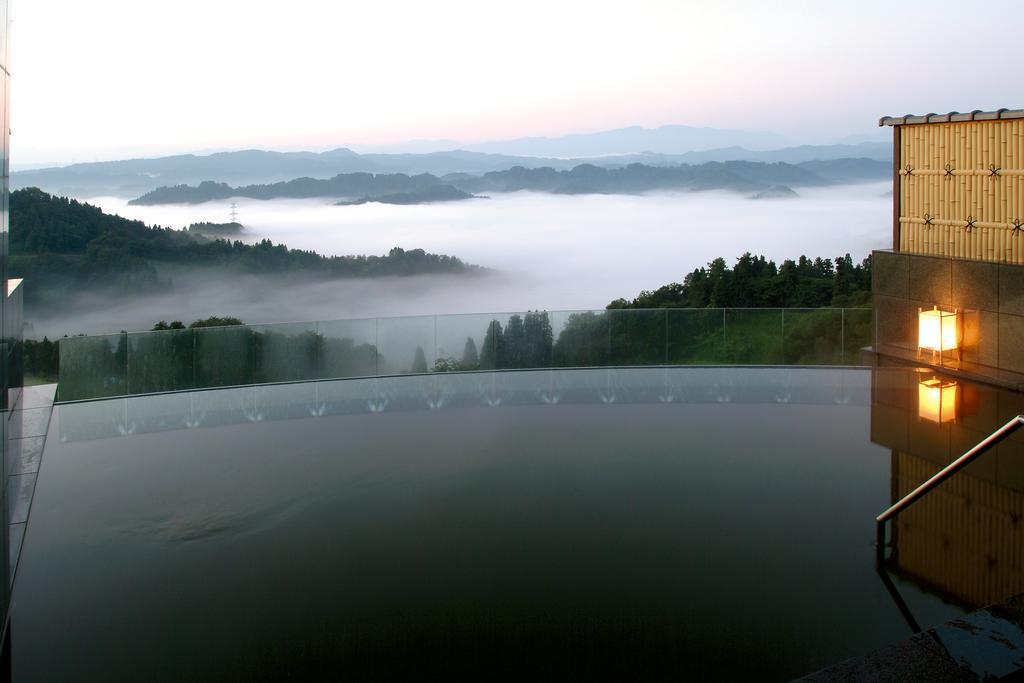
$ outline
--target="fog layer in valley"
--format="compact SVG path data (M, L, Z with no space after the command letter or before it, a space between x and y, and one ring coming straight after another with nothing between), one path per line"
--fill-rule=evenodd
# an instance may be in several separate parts
M805 190L795 199L752 200L732 193L685 193L567 196L527 193L499 194L488 199L409 206L383 205L335 206L326 200L238 200L237 210L250 242L264 238L324 254L383 254L394 246L452 255L497 271L485 276L433 276L302 283L252 275L227 275L210 271L166 272L175 287L160 295L134 296L129 292L112 292L101 300L86 295L68 302L71 312L28 311L30 337L147 329L159 319L188 321L211 315L235 315L249 323L442 313L603 308L609 301L674 281L718 256L731 263L746 250L779 261L801 255L831 257L849 252L856 261L889 243L891 224L889 184L864 184ZM128 206L123 199L93 198L85 200L122 216L179 228L196 221L228 221L230 201L187 206Z

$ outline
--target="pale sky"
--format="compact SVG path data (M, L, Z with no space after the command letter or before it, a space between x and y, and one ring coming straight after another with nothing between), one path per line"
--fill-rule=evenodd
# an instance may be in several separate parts
M879 115L1024 107L1024 72L1017 59L1024 8L1021 0L903 2L854 0L693 2L686 0L515 0L411 0L12 0L12 163L70 162L228 148L300 149L443 138L468 142L532 135L556 135L634 125L681 124L779 132L795 142L833 142L848 136L872 136Z

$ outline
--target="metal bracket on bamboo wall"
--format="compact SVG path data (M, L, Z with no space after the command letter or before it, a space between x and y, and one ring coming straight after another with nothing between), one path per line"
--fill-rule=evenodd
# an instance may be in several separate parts
M925 226L938 226L961 227L970 232L975 228L1005 229L1017 232L1024 230L1024 221L1017 219L1006 223L981 221L969 215L966 220L948 219L939 218L926 213L923 217L917 217L901 216L899 220L900 224L915 224Z
M979 169L961 169L953 168L950 164L946 164L946 167L942 169L914 168L909 166L899 170L900 176L941 176L945 177L966 176L998 177L1003 176L1024 176L1024 169L1005 169L997 167L993 165L989 168Z

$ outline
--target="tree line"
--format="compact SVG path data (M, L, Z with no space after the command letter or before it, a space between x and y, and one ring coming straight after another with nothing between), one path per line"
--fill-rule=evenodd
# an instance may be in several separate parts
M799 257L795 260L787 259L779 266L762 256L754 256L748 252L739 257L731 269L722 258L716 258L705 267L697 268L686 275L681 283L671 283L654 290L645 290L632 300L621 298L610 303L607 308L713 308L773 307L782 308L858 307L870 305L871 287L871 256L856 264L848 253L835 259Z

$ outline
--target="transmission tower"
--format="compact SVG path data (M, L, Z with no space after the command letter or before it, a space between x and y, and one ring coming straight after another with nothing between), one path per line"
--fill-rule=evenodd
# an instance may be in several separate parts
M238 222L237 203L232 202L230 209L230 220L233 224Z

